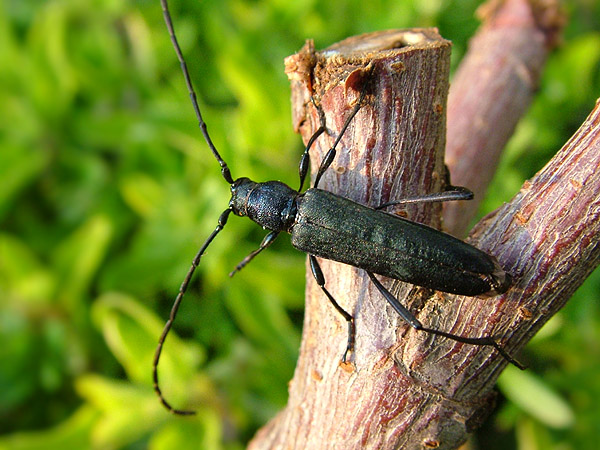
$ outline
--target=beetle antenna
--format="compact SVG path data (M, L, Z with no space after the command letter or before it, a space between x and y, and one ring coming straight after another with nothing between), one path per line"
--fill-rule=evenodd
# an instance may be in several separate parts
M171 310L169 318L165 325L156 349L153 362L153 387L161 402L169 412L178 415L194 415L195 411L176 409L166 400L159 386L158 366L165 341L171 329L179 308L195 270L199 264L204 252L219 232L223 229L232 210L231 206L220 215L217 226L206 240L196 255L180 288ZM166 0L161 0L164 19L174 48L177 55L193 107L204 138L221 168L222 177L230 184L234 182L227 164L220 155L213 143L208 132L199 107L196 94L192 84L188 69L176 37L167 2Z
M198 103L197 98L189 73L187 66L176 37L167 2L167 0L160 0L163 12L164 19L170 36L171 41L177 55L184 77L187 89L201 130L205 140L217 161L221 167L221 172L223 177L229 184L233 184L233 179L226 163L223 159L214 145L207 129L207 126L203 119Z
M225 226L232 209L228 208L220 215L217 226L206 240L194 258L186 276L182 283L177 296L172 307L169 318L165 325L156 349L152 367L153 373L153 387L161 402L166 408L170 412L177 415L194 415L196 411L174 409L171 405L165 398L159 386L158 371L158 366L164 343L173 323L182 300L187 290L190 281L206 249L217 235Z

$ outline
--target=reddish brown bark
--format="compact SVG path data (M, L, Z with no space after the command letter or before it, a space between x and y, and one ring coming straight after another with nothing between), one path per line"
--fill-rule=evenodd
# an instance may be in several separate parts
M345 346L346 324L319 289L308 269L306 308L302 346L287 405L252 441L249 448L345 449L360 448L456 448L492 409L494 382L506 363L493 349L465 345L412 330L388 306L359 269L322 260L321 265L331 294L356 318L356 348L351 364L339 364ZM324 111L329 135L320 137L312 156L313 171L333 141L357 98L366 69L372 78L364 105L340 144L336 159L319 187L372 206L391 200L439 190L443 183L444 118L450 45L431 30L375 33L347 40L317 54L309 44L287 63L293 84L294 125L302 132L305 143L319 125L319 108ZM474 230L469 242L496 257L515 279L514 287L504 295L490 298L453 296L389 280L382 280L425 325L464 336L497 335L510 352L516 352L569 297L600 259L597 237L600 183L600 112L598 106L578 133L537 176L526 185L511 203L484 219ZM439 225L439 206L422 204L406 208L405 213L412 220Z
M358 202L374 206L392 199L407 198L423 192L440 191L444 176L443 154L445 129L445 109L448 84L450 45L433 30L409 30L378 33L352 38L316 54L309 45L298 55L288 61L288 68L294 69L294 123L301 131L305 140L320 126L319 112L310 99L311 93L318 107L324 111L330 135L319 138L312 162L313 172L325 152L332 145L362 88L361 80L370 79L366 101L340 143L335 161L323 178L320 188L339 193ZM422 410L423 397L412 392L413 381L405 372L407 368L394 362L395 352L390 350L407 330L396 313L387 307L362 270L322 260L321 265L331 293L356 319L356 347L351 364L339 365L346 343L346 323L329 303L311 276L307 282L307 299L303 341L287 407L253 441L251 448L386 448L396 443L407 427L427 426L420 418L416 422L402 412ZM428 223L439 223L440 206L423 204L409 207L405 212L413 219ZM415 296L409 305L420 302L420 296ZM410 286L402 285L402 292L411 290Z

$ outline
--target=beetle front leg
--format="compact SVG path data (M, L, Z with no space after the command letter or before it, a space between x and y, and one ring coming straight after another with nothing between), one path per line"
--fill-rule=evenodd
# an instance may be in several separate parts
M313 187L317 188L321 178L325 171L329 168L335 157L337 152L336 148L345 133L351 122L363 105L362 105L366 92L364 88L363 89L357 103L352 110L343 125L341 130L332 147L328 151L321 162L321 164L315 177L315 181Z
M253 251L240 262L229 274L230 277L232 277L246 265L256 256L263 250L270 246L277 237L279 233L278 231L272 231L267 234L261 243L259 248Z
M298 192L302 191L303 185L308 171L309 159L309 152L312 146L316 140L322 133L326 131L326 123L324 114L321 108L317 104L314 98L311 95L311 101L317 110L319 114L320 126L310 138L301 157L299 165L300 186L299 187Z
M353 316L344 310L333 297L325 287L325 281L324 276L315 256L309 254L309 259L312 273L317 283L328 298L337 311L343 316L347 323L348 327L347 347L342 357L342 362L346 364L348 354L352 352L354 348L355 336L355 325Z
M305 179L307 174L309 161L309 151L312 146L316 140L326 129L325 125L323 122L320 127L314 133L309 140L302 155L299 165L300 186L298 190L299 192L302 190Z

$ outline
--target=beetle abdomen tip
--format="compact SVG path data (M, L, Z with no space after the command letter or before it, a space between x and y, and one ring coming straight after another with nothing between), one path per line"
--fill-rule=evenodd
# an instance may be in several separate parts
M490 280L492 288L490 292L491 295L495 295L505 293L512 285L512 278L509 273L505 272L503 269L498 266L496 270L490 276Z

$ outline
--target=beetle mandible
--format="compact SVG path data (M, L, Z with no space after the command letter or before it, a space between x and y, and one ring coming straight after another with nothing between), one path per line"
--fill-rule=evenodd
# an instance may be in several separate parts
M471 296L483 294L491 295L504 292L510 287L511 279L493 257L458 239L435 229L385 212L383 208L411 202L434 202L471 199L473 195L468 189L449 185L445 191L409 199L385 203L377 208L370 208L330 192L318 188L321 177L334 160L339 142L364 101L367 80L354 107L346 119L340 133L321 162L312 188L301 192L308 171L309 151L316 140L326 129L324 121L307 143L299 164L300 187L297 191L279 181L255 182L245 177L234 179L227 164L222 158L211 139L199 107L187 67L176 37L166 0L161 0L164 18L171 40L179 61L199 126L205 140L221 168L222 176L230 186L231 199L227 208L221 213L216 227L198 251L180 288L158 343L153 362L153 375L154 389L163 405L173 414L190 415L195 411L175 409L164 397L159 386L158 365L163 346L194 272L207 248L225 226L230 215L246 216L269 231L258 248L243 259L229 275L232 276L272 243L282 231L290 233L292 246L308 254L312 274L326 297L347 322L348 332L346 348L342 357L344 363L354 346L354 317L341 307L325 286L325 280L316 257L337 261L365 270L375 287L406 322L417 330L468 344L493 347L509 362L522 368L492 337L466 337L423 326L411 312L399 302L374 274L376 274L440 291ZM364 71L368 75L372 69L367 67Z

